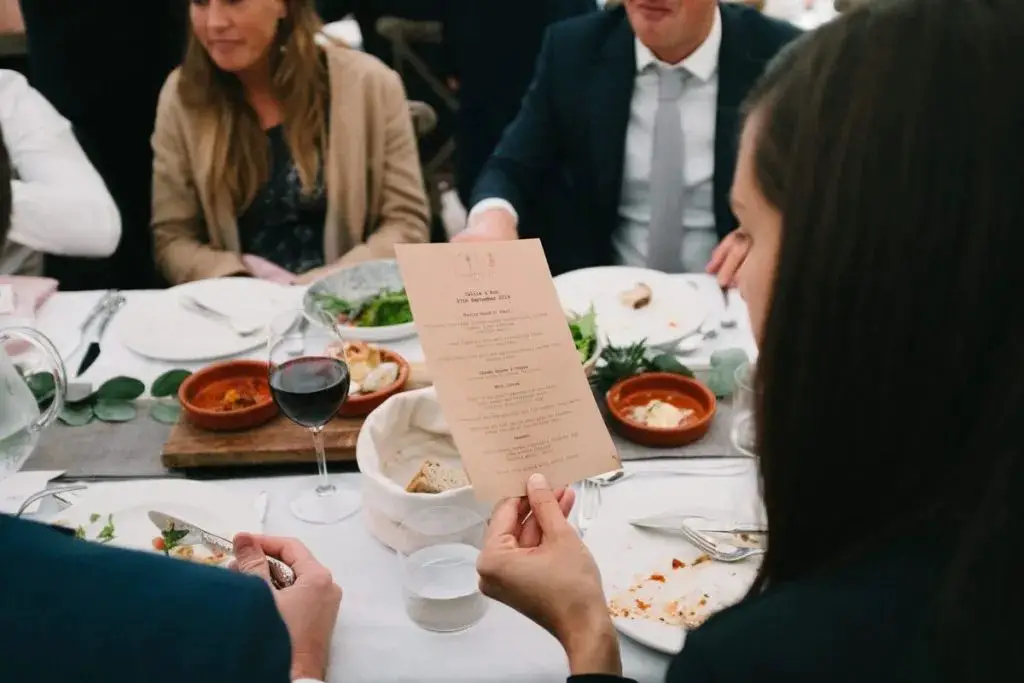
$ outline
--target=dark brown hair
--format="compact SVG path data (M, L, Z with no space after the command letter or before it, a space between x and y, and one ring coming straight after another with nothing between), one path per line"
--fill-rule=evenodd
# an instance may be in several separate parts
M11 223L12 217L12 184L13 172L8 151L3 138L2 130L0 130L0 251L4 247Z
M999 658L971 668L970 661L1007 643L1019 613L998 624L1020 600L1020 546L1012 525L1024 520L1024 493L1013 490L1024 481L1024 260L1024 3L1019 0L878 0L799 39L777 58L748 100L749 125L756 126L755 174L763 194L783 215L783 232L759 361L757 446L770 533L769 549L753 590L812 575L855 554L882 550L887 536L909 542L929 534L948 538L948 575L941 584L939 630L957 646L938 650L952 658L944 672L974 681ZM1010 645L1001 658L1006 663L1015 651Z

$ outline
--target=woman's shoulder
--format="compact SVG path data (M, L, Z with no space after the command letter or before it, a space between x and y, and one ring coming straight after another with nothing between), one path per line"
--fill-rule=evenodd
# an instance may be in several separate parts
M327 61L333 88L357 87L368 88L400 84L400 78L394 70L374 56L328 38L322 45Z
M180 87L181 71L180 65L169 73L160 91L157 108L159 112L179 109L181 105Z

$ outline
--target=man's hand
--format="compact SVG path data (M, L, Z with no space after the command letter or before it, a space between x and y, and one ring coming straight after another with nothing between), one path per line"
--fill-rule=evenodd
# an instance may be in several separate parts
M726 235L712 253L711 257L706 269L708 273L716 275L720 286L726 288L737 287L736 276L746 257L750 247L749 239L746 234L737 229Z
M295 539L271 537L240 533L234 539L235 560L232 567L239 571L263 578L271 588L276 605L289 633L292 649L291 679L326 680L326 675L331 639L340 607L342 591L333 581L330 571L320 563L301 542ZM279 590L274 589L267 561L267 554L280 559L294 570L297 579L293 585Z
M451 242L475 242L508 241L518 239L517 226L517 218L505 208L495 207L471 215L469 224L467 228L453 237Z

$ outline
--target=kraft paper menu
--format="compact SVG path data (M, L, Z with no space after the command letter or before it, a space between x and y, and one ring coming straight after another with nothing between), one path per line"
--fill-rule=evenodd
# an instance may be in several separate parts
M539 240L520 240L504 242L448 244L396 245L396 253L416 325L441 406L477 498L486 501L525 494L525 482L532 473L541 471L555 488L620 467L620 461L583 370Z

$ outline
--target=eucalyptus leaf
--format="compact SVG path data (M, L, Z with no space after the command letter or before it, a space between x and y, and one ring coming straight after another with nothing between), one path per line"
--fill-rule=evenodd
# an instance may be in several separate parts
M110 379L103 383L96 393L100 400L115 401L129 401L139 397L145 392L145 385L140 381L134 378L121 376Z
M730 396L735 392L735 374L738 368L749 361L746 351L736 348L717 350L710 357L710 369L707 384L716 396L722 398Z
M180 369L174 369L163 374L153 382L150 392L154 398L162 398L172 396L176 394L180 386L189 375L193 374L189 371Z
M93 408L96 417L101 421L111 423L127 422L133 420L137 415L137 410L133 403L127 400L115 400L99 398Z
M92 405L88 404L80 404L74 405L66 404L63 408L59 416L59 420L65 424L72 427L83 426L92 422L95 416Z
M150 412L151 417L158 422L166 424L173 425L178 422L181 412L181 407L177 402L163 401L153 403Z
M669 373L682 375L690 378L694 377L694 373L674 356L670 354L661 354L650 358L649 365L652 371Z
M52 374L45 372L40 372L31 374L25 377L25 381L32 393L38 403L43 403L52 398L55 392L55 379Z

